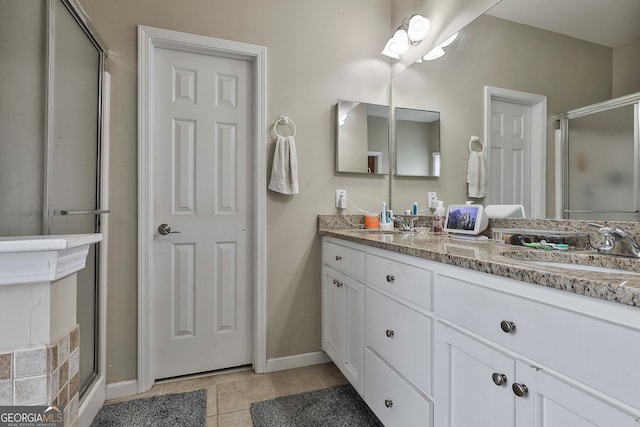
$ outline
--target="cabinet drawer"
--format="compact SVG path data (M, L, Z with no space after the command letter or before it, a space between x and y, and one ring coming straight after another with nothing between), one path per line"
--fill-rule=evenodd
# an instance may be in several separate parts
M368 283L382 288L386 291L395 295L411 303L429 310L433 310L433 272L428 270L382 257L369 254L367 256L367 264L366 279Z
M433 320L371 289L367 289L365 296L365 344L381 356L410 381L426 394L432 394L433 332Z
M472 283L446 276L438 276L435 293L436 313L446 319L526 357L640 409L640 369L609 369L612 365L620 367L635 367L640 359L640 331L626 326L548 304L541 300L536 301L491 289ZM509 333L503 331L500 323L504 321L511 322L516 327ZM517 292L517 286L526 286L516 281L509 281L510 292ZM553 302L554 291L549 290L549 302ZM575 298L587 298L576 294Z
M433 425L433 412L432 403L424 398L401 378L397 375L381 360L368 349L365 349L365 401L386 427L409 427L413 426L428 427Z
M323 263L332 267L338 270L354 276L361 279L364 279L365 262L365 254L360 251L336 244L328 242L323 242L322 257Z

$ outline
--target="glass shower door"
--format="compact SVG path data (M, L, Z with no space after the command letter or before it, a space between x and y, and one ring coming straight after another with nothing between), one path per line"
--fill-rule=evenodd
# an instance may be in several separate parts
M96 233L100 231L99 216L100 161L101 79L104 55L62 0L55 0L51 5L50 13L54 31L49 43L50 66L49 77L48 129L45 201L46 207L45 233L52 234ZM100 245L92 245L87 260L86 268L78 273L77 300L77 320L80 327L80 364L79 381L81 398L98 374L99 269Z

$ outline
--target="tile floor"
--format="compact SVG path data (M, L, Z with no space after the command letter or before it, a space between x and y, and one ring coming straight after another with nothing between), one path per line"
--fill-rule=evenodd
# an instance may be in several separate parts
M216 373L183 379L171 380L156 383L152 389L146 393L105 402L109 403L143 397L197 390L203 388L207 389L207 427L251 427L252 423L249 408L251 403L271 399L276 397L305 392L347 383L347 381L333 363L319 365L267 374L256 374L250 369Z

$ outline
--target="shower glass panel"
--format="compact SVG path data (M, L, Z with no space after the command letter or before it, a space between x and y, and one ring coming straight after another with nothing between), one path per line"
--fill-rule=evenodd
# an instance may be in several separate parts
M55 32L49 46L51 57L49 92L53 106L48 113L47 174L47 234L99 233L99 216L92 212L99 209L100 95L103 55L63 2L57 0L52 3L50 11ZM77 320L80 327L80 364L79 381L81 398L98 373L98 311L99 245L92 245L86 263L86 268L77 274Z
M638 180L636 124L636 103L608 110L596 112L580 117L570 119L568 123L567 171L568 197L568 211L570 219L587 219L633 221L638 220Z

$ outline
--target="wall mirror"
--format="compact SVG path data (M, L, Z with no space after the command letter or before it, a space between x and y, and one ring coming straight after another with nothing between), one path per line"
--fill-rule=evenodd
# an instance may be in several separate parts
M440 112L394 107L395 138L395 176L433 177L440 176Z
M414 179L392 176L391 191L394 208L409 206L418 194L434 190L447 204L467 201L466 170L470 135L484 135L485 128L484 105L484 90L488 86L539 95L547 97L546 154L542 160L546 165L546 172L542 177L532 176L530 180L545 179L546 217L555 217L556 208L555 187L555 132L557 124L550 118L575 109L640 91L640 83L637 78L640 67L637 59L640 55L640 27L632 21L640 15L640 3L617 0L605 2L584 1L578 9L570 0L560 0L547 4L522 0L502 0L499 4L462 29L456 41L445 49L446 53L441 59L413 64L392 79L391 100L393 106L439 111L441 115L441 173L439 179Z
M336 172L343 172L377 174L389 174L389 123L390 115L388 106L345 100L339 100L336 106Z

